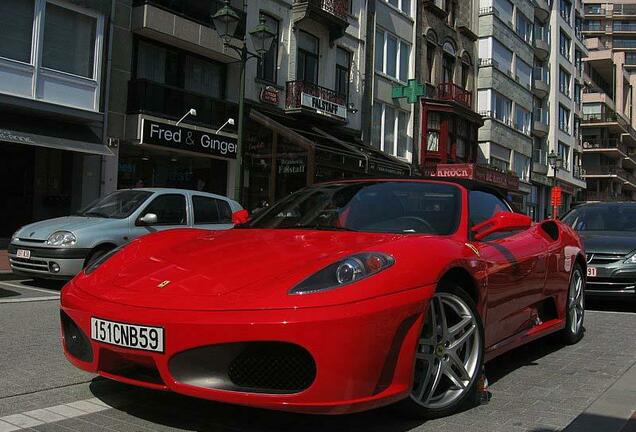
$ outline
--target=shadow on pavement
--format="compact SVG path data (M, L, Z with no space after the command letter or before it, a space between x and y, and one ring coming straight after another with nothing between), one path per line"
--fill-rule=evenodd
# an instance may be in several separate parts
M636 313L636 295L632 298L594 298L586 297L586 309L611 312L631 312Z
M27 287L41 288L60 291L66 283L66 281L55 280L35 279L28 279L30 280L25 280L20 283Z
M14 291L1 288L0 289L0 298L5 298L18 296L21 294L19 293Z

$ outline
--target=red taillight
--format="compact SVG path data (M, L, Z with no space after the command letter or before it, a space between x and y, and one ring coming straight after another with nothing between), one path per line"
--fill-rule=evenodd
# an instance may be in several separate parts
M234 225L238 225L243 224L247 222L249 218L249 213L248 211L243 209L235 212L232 215L232 222Z

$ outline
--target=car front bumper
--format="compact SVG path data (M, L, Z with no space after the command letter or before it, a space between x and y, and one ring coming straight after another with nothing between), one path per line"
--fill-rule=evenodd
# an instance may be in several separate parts
M10 243L8 250L9 262L14 273L32 277L55 279L70 279L80 272L83 268L86 259L90 252L90 249L73 248L51 248L18 243ZM30 251L30 259L18 258L17 253L19 249Z
M586 295L595 296L631 296L636 298L636 265L623 263L622 261L605 264L588 264L588 275L586 285ZM589 268L596 268L596 275L591 277Z
M122 382L159 390L168 390L195 397L229 403L270 409L319 414L339 414L361 411L389 404L408 396L411 387L414 356L425 311L434 287L430 286L349 304L329 307L286 310L199 312L147 309L103 302L77 289L72 281L63 290L61 304L63 323L70 320L80 329L90 355L82 360L69 352L70 335L63 324L63 343L66 356L76 367ZM250 346L258 343L283 343L295 346L310 354L315 364L313 380L305 389L294 393L233 386L222 364L228 364L242 349L223 351L223 347L241 345ZM98 342L90 338L91 317L139 325L158 326L164 329L165 348L163 354L119 347ZM291 361L285 364L286 373L293 377L299 362ZM130 370L142 370L146 373L130 374Z

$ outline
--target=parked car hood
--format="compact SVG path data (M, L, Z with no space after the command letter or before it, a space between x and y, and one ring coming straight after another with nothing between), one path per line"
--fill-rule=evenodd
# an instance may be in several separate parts
M398 245L410 237L403 235L305 230L281 230L236 229L225 231L182 230L155 234L135 241L88 276L82 274L73 281L82 291L106 301L140 307L183 310L245 310L290 308L339 304L357 300L378 291L387 294L395 286L404 286L409 283L395 279L395 275L400 272L396 265L376 275L346 287L312 295L288 295L289 290L301 281L323 268L351 254L366 251L375 251L394 254ZM422 273L409 270L404 275L413 276Z
M602 231L580 231L578 233L584 244L585 250L587 254L594 253L621 254L626 254L636 249L636 232Z
M80 230L111 222L116 220L112 219L92 217L76 216L66 216L57 218L44 220L27 225L18 230L18 237L36 240L46 240L52 234L57 231L68 231L75 234Z

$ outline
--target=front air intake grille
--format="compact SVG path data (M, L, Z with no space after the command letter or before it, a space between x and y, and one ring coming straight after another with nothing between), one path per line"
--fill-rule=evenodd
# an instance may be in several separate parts
M234 385L241 388L259 389L261 391L271 391L289 393L296 393L306 389L313 383L316 375L316 365L311 355L304 349L296 345L277 342L255 342L247 344L246 348L230 363L227 374Z
M69 354L78 359L85 362L92 362L93 358L93 354L90 342L87 337L82 331L65 312L61 311L61 320L64 344L66 349Z

